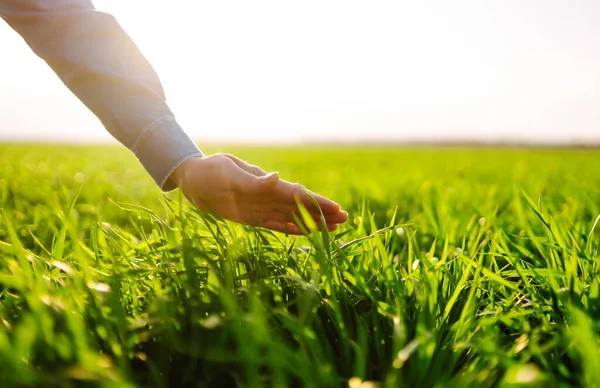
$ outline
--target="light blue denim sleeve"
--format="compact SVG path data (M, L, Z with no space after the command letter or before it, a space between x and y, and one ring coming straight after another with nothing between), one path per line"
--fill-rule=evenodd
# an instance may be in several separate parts
M160 80L150 64L113 16L97 11L90 0L0 0L0 15L16 32L20 34L35 53L46 61L67 87L97 116L108 131L120 142L132 151L160 188L166 192L175 188L167 179L173 170L189 157L202 155L200 150L181 128L168 106ZM143 17L142 9L139 17Z

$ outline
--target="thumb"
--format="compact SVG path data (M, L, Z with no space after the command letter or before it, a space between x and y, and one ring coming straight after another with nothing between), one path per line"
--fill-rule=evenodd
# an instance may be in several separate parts
M277 172L273 172L262 176L256 176L242 169L237 169L236 177L234 177L234 188L238 191L247 194L257 194L265 192L274 187L279 180L279 176Z

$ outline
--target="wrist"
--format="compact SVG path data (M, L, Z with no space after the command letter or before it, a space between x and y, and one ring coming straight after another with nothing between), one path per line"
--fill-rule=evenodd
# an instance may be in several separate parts
M182 184L186 178L187 173L190 169L190 165L194 163L203 158L203 156L192 156L184 161L178 166L175 168L169 177L171 184L177 187L181 187Z

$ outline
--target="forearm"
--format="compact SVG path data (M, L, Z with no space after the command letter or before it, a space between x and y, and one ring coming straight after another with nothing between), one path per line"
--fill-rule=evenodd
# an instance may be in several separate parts
M44 59L66 85L101 121L106 128L115 138L132 151L160 187L167 190L174 188L167 180L171 172L190 156L201 155L200 151L178 124L166 102L163 89L156 73L137 47L112 16L95 10L90 1L86 0L67 1L63 0L0 0L0 14L25 40L37 55Z

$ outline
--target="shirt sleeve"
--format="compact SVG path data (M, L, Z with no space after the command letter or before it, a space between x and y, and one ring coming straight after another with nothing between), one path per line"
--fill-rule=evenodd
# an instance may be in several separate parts
M147 171L162 190L168 191L176 187L167 179L175 168L188 158L202 155L200 150L181 128L167 104L164 92L158 76L150 64L113 16L96 10L90 0L0 0L0 16L24 39L31 49L49 65L67 87L96 115L110 134L133 152Z

